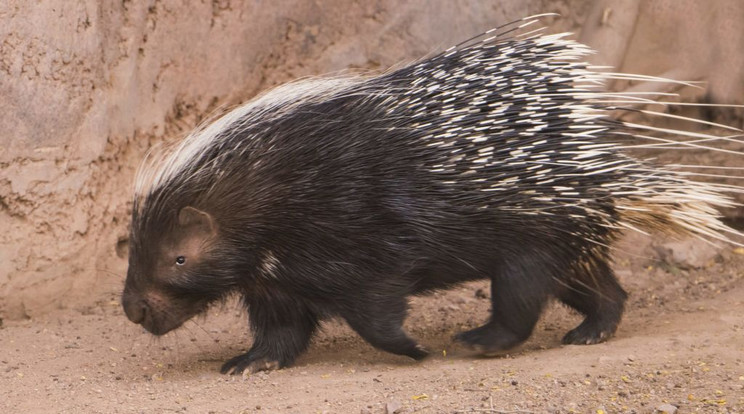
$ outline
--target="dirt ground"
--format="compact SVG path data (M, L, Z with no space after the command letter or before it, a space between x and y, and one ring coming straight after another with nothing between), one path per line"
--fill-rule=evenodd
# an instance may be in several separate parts
M693 269L675 262L659 262L650 246L627 241L620 246L615 270L631 296L625 318L615 338L594 346L561 346L560 337L581 319L557 303L550 306L529 341L508 356L480 359L450 341L453 333L480 324L488 313L487 282L472 283L449 291L412 299L407 329L434 353L421 364L373 349L341 322L328 322L307 353L291 368L243 377L218 374L222 361L248 348L250 341L245 319L234 302L222 306L158 340L125 319L118 300L118 279L112 275L112 295L94 307L82 310L59 310L40 319L6 322L0 329L0 413L117 413L142 412L249 413L648 413L662 411L721 413L744 412L744 249L726 248Z

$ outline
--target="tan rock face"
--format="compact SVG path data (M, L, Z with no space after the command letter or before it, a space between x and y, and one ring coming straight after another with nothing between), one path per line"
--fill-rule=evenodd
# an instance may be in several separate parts
M606 13L595 13L598 3L582 1L504 1L500 2L442 1L401 2L390 0L351 2L345 0L264 2L224 0L205 2L168 0L103 2L90 0L29 2L25 0L7 0L0 4L0 318L27 318L60 307L90 305L121 289L126 269L126 245L129 203L134 171L148 148L161 141L177 139L214 111L238 103L269 87L295 78L349 69L380 70L457 43L494 26L532 14L557 11L563 14L563 19L545 19L552 31L576 30L583 21L607 18ZM726 20L735 41L742 42L744 19ZM732 65L733 81L715 83L728 85L742 79L742 65ZM716 59L727 59L725 50L712 48ZM739 0L719 1L732 7L736 14ZM619 16L647 13L640 7ZM628 62L611 57L617 63L632 69ZM629 47L634 48L640 41L633 37ZM619 36L632 37L635 29ZM701 36L720 36L716 31Z

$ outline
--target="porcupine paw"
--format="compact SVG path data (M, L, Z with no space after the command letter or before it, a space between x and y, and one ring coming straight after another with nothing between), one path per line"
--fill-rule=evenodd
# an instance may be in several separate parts
M586 320L577 327L569 332L562 338L562 344L588 345L604 342L613 336L617 327L617 323L605 323Z
M281 368L282 366L279 361L264 357L256 357L253 353L249 352L232 358L223 364L220 371L223 374L241 375L245 370L249 373L255 373L261 371L266 371L275 370Z
M429 351L424 347L422 345L416 344L414 348L410 351L405 354L417 361L422 360L428 357L429 355Z
M456 334L453 339L482 354L488 356L497 355L518 345L524 341L515 334L504 328L497 325L489 324L467 331Z

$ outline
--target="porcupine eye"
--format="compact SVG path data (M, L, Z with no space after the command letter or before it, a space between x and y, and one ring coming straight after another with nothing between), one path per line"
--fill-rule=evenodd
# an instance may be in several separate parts
M176 259L176 264L180 266L181 265L185 264L186 260L187 259L183 256L178 256Z

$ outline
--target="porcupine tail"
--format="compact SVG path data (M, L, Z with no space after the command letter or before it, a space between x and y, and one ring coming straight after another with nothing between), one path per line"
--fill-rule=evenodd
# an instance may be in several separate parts
M725 105L672 102L679 97L676 93L634 91L610 92L603 89L611 81L657 82L675 86L700 87L692 82L641 75L611 72L609 68L584 64L582 58L594 52L585 46L564 38L569 34L542 35L543 27L513 36L516 42L531 42L549 52L544 61L560 60L568 63L562 70L571 80L571 87L556 90L542 97L568 97L571 104L570 118L575 121L574 132L563 133L562 145L574 145L578 150L571 161L586 175L604 174L614 171L621 172L619 181L603 183L604 195L613 200L619 219L604 221L605 225L638 231L655 230L679 236L696 236L712 242L718 241L740 245L744 242L744 234L722 222L721 210L742 207L733 196L744 193L744 186L720 183L744 178L744 136L738 128L650 109L654 107L709 106L740 107L740 105ZM644 151L641 156L648 156L649 152L690 150L698 152L720 153L742 157L741 166L666 164L625 154L636 150ZM449 50L453 53L493 41L534 24L544 15L535 15L500 27ZM651 120L663 119L700 125L729 133L721 136L705 131L692 132L688 130L656 127L619 119L626 113L641 114ZM609 152L615 152L620 159L608 159L601 156ZM538 105L537 112L547 107Z

